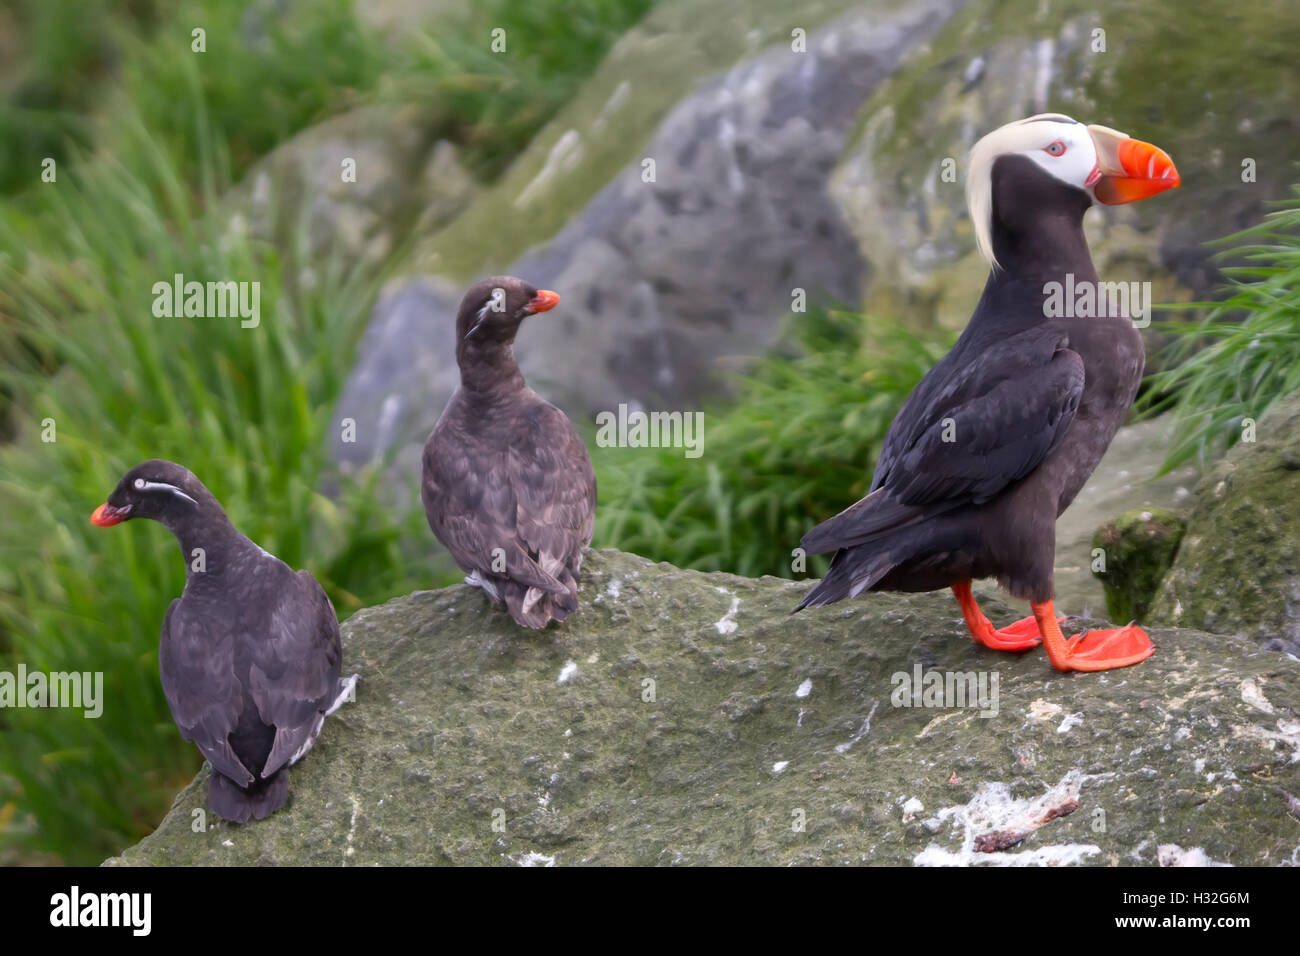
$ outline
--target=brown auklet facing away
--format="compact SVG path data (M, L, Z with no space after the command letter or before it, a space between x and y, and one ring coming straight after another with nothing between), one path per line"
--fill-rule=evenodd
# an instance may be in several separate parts
M1093 201L1112 205L1149 197L1181 183L1175 167L1164 151L1105 127L1086 126L1060 114L1044 114L1006 125L985 136L971 149L966 197L980 250L992 267L976 311L954 348L921 380L890 427L868 496L810 531L801 542L808 553L836 552L827 574L798 607L826 605L867 590L926 591L951 586L975 641L994 649L1019 651L1043 642L1057 670L1097 671L1136 664L1155 651L1145 633L1136 626L1093 631L1065 640L1053 607L1055 520L1085 484L1134 400L1144 367L1143 342L1131 319L1112 312L1059 318L1045 305L1053 282L1097 291L1098 279L1085 240L1081 219ZM1032 607L1033 616L996 631L971 596L971 579L990 576Z
M597 488L592 464L581 438L568 418L527 386L513 356L513 342L523 318L555 307L560 296L511 277L493 277L475 284L462 299L457 316L457 359L462 380L426 442L423 458L422 499L430 527L474 585L505 606L518 624L537 629L576 610L578 581L584 550L592 540Z
M241 823L264 818L281 807L288 798L288 768L311 749L325 721L350 695L358 676L340 678L341 645L338 623L327 595L307 570L295 572L235 529L217 500L191 472L167 460L149 460L131 469L90 519L104 528L134 518L152 518L175 534L187 567L184 594L169 605L162 628L158 665L166 698L183 738L194 742L213 767L208 792L208 809L225 820Z

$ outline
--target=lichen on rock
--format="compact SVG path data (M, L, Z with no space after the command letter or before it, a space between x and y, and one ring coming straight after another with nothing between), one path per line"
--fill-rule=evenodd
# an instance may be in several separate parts
M203 816L207 768L183 791L156 832L109 864L508 865L639 864L1152 864L1163 845L1193 845L1213 861L1240 864L1296 863L1296 840L1287 794L1299 790L1300 727L1294 697L1300 663L1248 642L1192 630L1153 629L1157 654L1137 667L1103 674L1057 674L1041 652L1002 654L975 647L950 596L882 594L790 616L807 583L685 571L615 551L596 551L584 566L580 612L541 633L521 631L469 586L417 593L357 613L343 624L345 665L363 675L356 699L329 720L314 750L294 768L290 804L258 825L232 826ZM897 691L917 674L998 676L991 717L974 707L894 706L926 699ZM991 592L977 592L996 624L1022 615Z

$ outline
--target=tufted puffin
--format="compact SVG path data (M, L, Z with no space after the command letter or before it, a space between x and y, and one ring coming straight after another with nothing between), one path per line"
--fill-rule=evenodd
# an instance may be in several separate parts
M284 805L288 797L288 768L312 748L326 718L350 697L358 675L341 678L341 640L333 606L315 578L306 570L295 572L235 529L216 498L190 471L168 460L149 460L131 469L90 519L102 528L135 518L151 518L175 534L188 570L184 594L170 604L163 622L159 652L160 675L167 703L184 738L195 743L212 767L208 796L209 809L225 820L241 823L264 818Z
M430 528L468 575L465 583L481 587L493 601L503 603L518 625L539 629L576 611L578 581L584 553L592 538L596 501L596 483L592 463L580 436L565 414L529 389L514 359L513 342L524 318L553 309L561 297L550 290L539 290L517 278L500 276L483 280L469 289L459 307L457 321L457 360L462 380L426 442L423 458L421 494Z
M1082 488L1126 416L1143 374L1145 355L1139 332L1099 282L1085 239L1082 218L1093 201L1108 205L1140 200L1181 184L1178 173L1163 150L1106 127L1085 125L1061 114L1042 114L1005 125L977 141L969 157L966 194L978 248L991 267L983 293L964 334L914 389L888 431L868 496L809 531L801 543L808 553L835 552L829 571L796 608L826 605L868 590L919 591L952 588L974 640L994 650L1022 651L1043 643L1053 666L1061 671L1097 671L1137 664L1155 651L1145 632L1133 624L1064 638L1053 607L1055 521ZM1033 616L996 630L972 597L971 579L993 577L1012 595L1030 603ZM1090 290L1065 311L1048 307L1061 288Z

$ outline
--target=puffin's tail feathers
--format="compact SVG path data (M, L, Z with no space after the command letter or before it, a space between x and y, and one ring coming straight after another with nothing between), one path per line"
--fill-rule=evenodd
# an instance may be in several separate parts
M827 553L861 544L870 539L908 525L926 516L923 509L903 504L886 496L882 487L844 510L814 527L803 536L801 546L807 554Z
M226 821L240 823L263 819L282 807L286 803L288 796L289 773L287 768L281 768L268 779L256 781L246 789L238 786L234 781L214 770L210 780L208 795L208 809Z
M837 552L826 575L808 592L792 613L811 607L825 606L839 601L847 597L854 597L873 586L896 566L897 562L888 550L883 549L867 552L863 549L850 549Z
M962 498L910 506L887 496L885 488L880 488L839 513L816 526L804 535L800 545L807 554L818 554L854 548L874 541L880 547L883 540L896 533L930 521L949 512L963 503Z
M552 620L561 621L578 608L576 579L567 570L561 579L567 589L558 593L549 593L536 588L526 587L514 581L506 582L503 595L507 609L518 625L535 629L545 628Z

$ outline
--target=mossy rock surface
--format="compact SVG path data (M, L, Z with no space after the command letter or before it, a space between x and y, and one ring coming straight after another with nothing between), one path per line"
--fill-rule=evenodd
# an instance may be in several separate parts
M541 633L522 631L469 586L417 593L356 614L343 625L345 666L362 674L357 700L328 721L316 748L292 771L290 805L259 824L192 829L209 781L207 768L180 795L158 830L109 864L510 865L641 864L1150 864L1188 856L1235 864L1295 864L1295 823L1286 794L1297 792L1300 727L1295 705L1300 663L1247 642L1191 630L1153 629L1159 652L1135 668L1097 675L1058 675L1040 650L1013 656L975 647L949 595L882 595L790 616L807 584L685 571L612 550L589 554L577 615ZM998 675L996 715L982 718L975 708L894 707L895 676L919 669ZM990 617L1001 624L1020 614L978 587Z
M1094 534L1092 545L1103 552L1104 566L1094 566L1093 573L1102 583L1105 591L1107 611L1113 621L1124 623L1145 618L1160 585L1173 560L1186 528L1186 517L1170 508L1130 510L1105 523Z
M1249 636L1271 648L1300 656L1300 395L1299 391L1276 403L1257 423L1252 441L1241 441L1211 467L1198 487L1185 536L1170 572L1162 584L1154 608L1155 621Z

